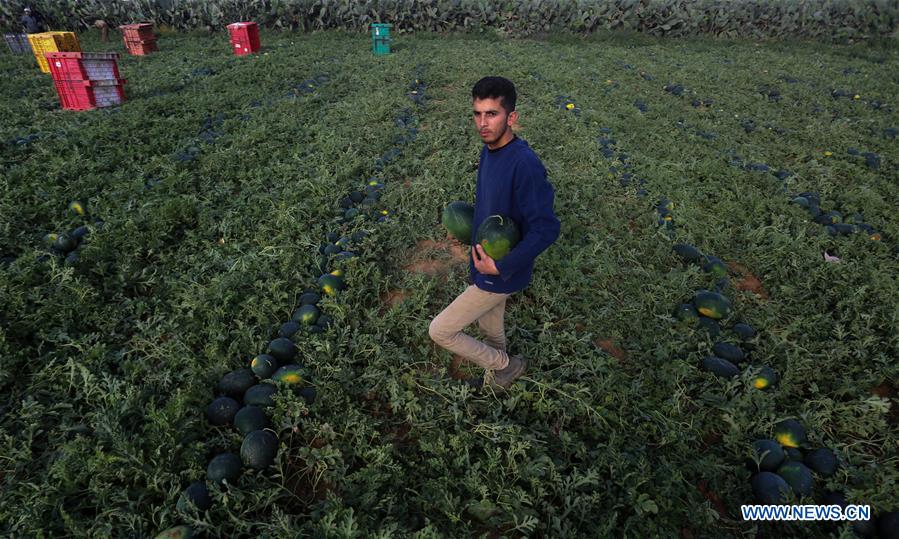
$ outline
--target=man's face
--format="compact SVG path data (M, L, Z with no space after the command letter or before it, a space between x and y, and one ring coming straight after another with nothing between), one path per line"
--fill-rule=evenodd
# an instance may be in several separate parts
M517 116L517 110L509 113L502 107L500 98L473 99L473 118L479 134L483 142L489 146L499 143L505 137L511 138L510 128Z

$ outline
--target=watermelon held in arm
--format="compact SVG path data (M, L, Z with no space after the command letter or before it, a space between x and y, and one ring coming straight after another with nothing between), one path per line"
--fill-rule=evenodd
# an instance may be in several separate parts
M503 258L513 249L520 239L520 234L518 228L512 219L501 215L491 215L484 220L478 228L476 239L477 243L482 246L484 252L494 260L497 261Z
M473 227L474 207L470 204L460 201L455 201L448 204L443 210L441 220L443 225L454 238L464 244L470 245Z

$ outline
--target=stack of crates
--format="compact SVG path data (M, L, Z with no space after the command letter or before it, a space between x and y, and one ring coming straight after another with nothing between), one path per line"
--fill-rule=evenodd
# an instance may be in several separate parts
M45 73L50 73L50 69L45 56L46 53L55 52L80 52L81 48L76 35L72 32L67 32L56 31L32 34L28 34L28 38L30 45L41 71Z
M46 54L47 59L63 110L89 110L120 105L125 101L125 97L123 87L126 81L120 78L117 62L118 57L117 53L97 53L59 52Z
M134 24L124 25L117 27L122 31L124 43L127 51L133 55L146 55L152 52L157 52L156 37L153 31L153 23L136 23Z
M26 54L32 52L30 43L26 34L13 34L7 33L3 35L10 50L13 54Z
M254 22L238 22L227 25L230 36L230 42L235 55L246 55L258 52L260 48L260 43L258 25Z

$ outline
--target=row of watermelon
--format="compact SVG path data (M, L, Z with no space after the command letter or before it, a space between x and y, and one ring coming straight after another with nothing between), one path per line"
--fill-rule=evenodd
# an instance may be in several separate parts
M750 481L754 496L761 504L781 504L793 496L797 498L812 495L813 472L825 478L833 476L839 464L834 451L828 448L801 450L807 443L804 427L794 419L787 419L774 426L774 439L759 439L752 443L753 458L747 461L747 466L753 474ZM681 304L675 311L675 317L680 321L697 322L715 338L721 333L718 321L730 315L731 303L720 293L727 284L727 266L718 258L705 255L689 244L680 243L674 246L674 252L687 264L700 264L704 271L719 279L716 291L701 290L694 294L692 304ZM718 376L729 378L739 375L739 369L734 363L741 364L748 356L739 346L718 340L712 347L713 354L703 359L703 367ZM875 529L885 537L899 529L899 511L881 513L879 518L853 522L853 530L863 536L872 536ZM754 373L750 383L756 389L767 389L776 384L777 376L771 367L763 366ZM656 206L660 226L673 230L672 201L662 198ZM819 502L844 508L848 505L845 495L838 491L826 491ZM757 333L748 324L738 323L731 329L746 345ZM610 145L604 145L606 151Z
M825 231L831 236L850 235L856 233L864 233L872 241L887 241L882 231L865 222L864 215L854 212L846 222L843 218L843 213L836 210L826 211L822 209L820 196L814 192L804 192L792 195L791 202L805 209L812 220L825 227ZM770 172L782 182L786 181L793 174L783 169L776 170L765 163L751 163L745 161L733 151L726 151L725 157L730 165L746 171L757 172ZM872 152L862 152L854 148L848 148L847 155L863 160L868 169L876 170L880 168L882 160L880 156ZM670 84L663 87L667 93L680 97L691 92L678 84ZM741 125L748 134L757 128L751 119L742 118ZM888 129L883 132L885 137L896 136ZM893 253L899 257L899 243L893 249ZM769 89L766 95L781 95ZM786 182L781 184L781 190L787 192ZM831 157L833 153L825 150L824 157ZM774 102L778 99L768 99ZM859 99L857 93L854 98ZM686 127L681 123L679 127Z
M275 405L274 396L279 386L294 388L309 406L315 401L316 393L307 369L296 360L298 350L294 340L303 328L310 334L323 334L333 321L320 307L321 295L335 296L345 288L343 268L329 269L357 256L354 251L367 235L366 230L358 229L346 236L330 231L319 248L319 269L325 272L318 279L318 287L304 290L290 320L280 325L276 337L267 345L265 353L255 356L250 362L250 366L227 373L217 385L218 396L207 407L206 414L210 424L217 428L232 425L244 436L239 455L229 452L221 453L212 458L207 467L206 480L221 484L233 483L239 479L243 465L262 471L274 463L280 445L265 410ZM353 191L338 200L335 222L340 226L351 227L367 221L382 223L389 221L390 212L377 208L384 182L377 178L369 178L362 189ZM184 490L178 502L179 510L188 511L192 505L202 512L211 507L212 501L205 481L194 481ZM182 525L162 532L157 538L170 537L185 539L192 536L192 528ZM398 126L401 119L408 135L414 131L413 119L406 110L397 117ZM423 105L424 83L416 77L416 104ZM397 143L404 144L414 139L413 135Z

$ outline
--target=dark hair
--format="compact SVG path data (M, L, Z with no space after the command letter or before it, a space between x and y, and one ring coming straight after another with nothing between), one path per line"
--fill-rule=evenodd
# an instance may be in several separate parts
M509 113L514 112L516 105L516 92L514 84L506 78L495 76L489 76L481 79L476 83L472 89L472 99L499 98L504 109Z

